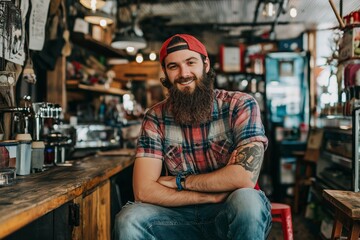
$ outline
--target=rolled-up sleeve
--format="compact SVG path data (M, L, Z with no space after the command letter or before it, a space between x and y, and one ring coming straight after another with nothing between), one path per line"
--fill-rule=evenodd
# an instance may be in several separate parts
M238 98L233 98L231 105L232 105L231 109L232 113L231 118L231 122L232 128L234 132L234 142L236 142L238 147L247 144L251 142L263 142L265 150L268 145L268 140L265 134L265 130L261 118L260 110L257 102L252 96L245 94Z
M141 157L145 157L154 158L158 159L163 160L163 147L161 129L160 123L157 117L151 111L147 111L145 115L143 121L140 133L137 144L136 158Z

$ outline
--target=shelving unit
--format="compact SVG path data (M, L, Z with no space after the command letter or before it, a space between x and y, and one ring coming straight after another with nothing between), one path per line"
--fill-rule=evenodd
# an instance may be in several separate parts
M89 35L78 32L72 32L70 38L72 42L82 47L100 54L105 56L106 57L122 57L122 58L126 57L126 55L125 51L116 49L107 44L105 44L101 42L94 39Z
M115 102L120 102L121 96L132 92L120 88L122 84L113 85L85 82L74 76L70 76L65 81L65 88L67 100L65 103L68 109L67 113L70 115L76 115L79 122L98 121L105 123L106 121L100 120L99 113L100 106L105 103L109 109L113 109ZM71 32L70 39L76 49L79 49L78 55L75 54L70 56L68 60L77 62L85 68L91 68L96 71L90 73L84 70L84 74L87 74L89 78L96 75L100 76L100 78L108 78L104 75L109 69L106 65L97 68L97 64L103 64L102 61L112 58L129 58L125 50L121 50L111 47L109 43L102 42L95 39L90 35L78 32ZM86 50L87 54L83 54ZM89 58L93 56L93 60ZM116 81L116 77L112 79ZM91 64L94 64L93 69ZM80 65L80 71L82 70Z
M130 93L131 92L122 89L114 88L111 87L106 89L104 85L88 85L79 83L79 81L77 80L67 80L67 85L66 83L67 90L71 90L75 91L77 90L95 92L95 93L111 95L122 96L122 95Z

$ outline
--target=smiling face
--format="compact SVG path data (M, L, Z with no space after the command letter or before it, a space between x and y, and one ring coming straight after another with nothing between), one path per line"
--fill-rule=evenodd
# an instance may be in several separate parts
M187 49L183 49L171 53L165 58L163 71L172 85L181 91L189 91L190 93L194 91L198 81L201 81L205 69L206 74L210 68L210 63L207 57L204 62L202 56L198 53Z
M169 91L169 102L171 106L171 111L174 117L175 122L188 125L205 123L211 119L211 115L213 100L213 83L214 75L209 66L210 64L208 59L196 52L186 49L182 49L168 54L164 62L163 69L165 73Z

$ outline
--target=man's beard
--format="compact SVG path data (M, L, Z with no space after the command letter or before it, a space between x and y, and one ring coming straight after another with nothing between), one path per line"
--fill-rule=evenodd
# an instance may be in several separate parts
M176 79L174 85L169 88L169 101L171 106L172 106L171 110L173 114L175 122L179 124L183 124L187 125L205 123L212 119L211 118L213 99L213 78L210 73L208 75L204 70L202 79L198 79L195 77L186 78L182 78ZM176 82L186 82L191 80L194 79L196 86L193 92L190 92L188 88L181 91L176 87Z

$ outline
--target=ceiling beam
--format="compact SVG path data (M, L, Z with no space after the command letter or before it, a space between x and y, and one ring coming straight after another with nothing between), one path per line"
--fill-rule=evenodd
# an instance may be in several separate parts
M237 27L248 26L252 26L255 24L252 22L236 22L234 23L201 23L181 24L168 24L163 26L166 27L170 27L168 28L177 27L186 27L190 26L195 27L204 27L204 28L212 26L217 27ZM298 24L302 22L293 21L289 22L290 21L282 21L276 23L279 25ZM273 23L273 21L268 21L270 22L257 22L256 21L255 26L266 26L270 25L270 27Z

